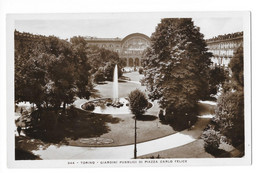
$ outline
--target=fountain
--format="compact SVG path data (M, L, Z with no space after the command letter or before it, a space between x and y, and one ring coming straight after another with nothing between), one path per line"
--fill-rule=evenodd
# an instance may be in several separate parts
M113 105L117 105L119 101L118 94L118 69L117 65L115 65L113 77Z
M103 98L90 101L82 105L82 107L85 111L86 110L96 113L103 114L127 114L131 113L129 107L129 100L128 102L127 98L119 98L119 96L118 91L119 93L118 86L118 67L119 66L115 65L113 77L113 94L112 98Z
M129 108L129 103L128 98L119 98L119 96L118 91L119 93L118 86L118 69L117 65L115 65L113 77L113 96L110 98L102 98L93 100L83 104L81 107L83 109L87 111L90 111L94 113L101 114L130 114L131 112Z

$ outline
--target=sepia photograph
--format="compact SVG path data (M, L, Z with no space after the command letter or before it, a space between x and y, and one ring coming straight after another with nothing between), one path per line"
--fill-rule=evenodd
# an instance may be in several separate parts
M250 41L250 12L189 12L177 13L171 12L157 13L150 13L97 13L75 14L7 14L8 63L10 66L8 94L9 115L8 120L8 162L14 167L24 167L21 163L29 161L44 167L56 167L47 163L54 161L61 167L135 166L160 165L170 166L183 165L216 165L225 163L234 164L251 164L251 120Z

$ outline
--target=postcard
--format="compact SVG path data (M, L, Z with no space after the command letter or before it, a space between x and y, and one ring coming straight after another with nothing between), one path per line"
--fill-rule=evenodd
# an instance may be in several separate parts
M153 12L136 13L90 13L68 14L7 14L7 96L8 166L12 168L61 167L108 167L173 166L214 165L251 165L251 91L250 12Z

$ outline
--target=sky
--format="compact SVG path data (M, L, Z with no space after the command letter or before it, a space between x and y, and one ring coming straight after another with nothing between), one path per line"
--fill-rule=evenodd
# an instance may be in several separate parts
M47 35L53 35L63 39L68 39L74 36L90 36L102 38L117 38L115 37L123 38L128 35L136 32L151 36L162 17L153 14L143 15L115 15L93 15L89 17L81 18L71 18L67 19L66 17L62 19L51 18L37 19L15 20L15 29L21 32L28 32L34 34ZM211 38L218 35L230 33L243 31L243 22L242 18L234 17L210 17L205 16L201 17L192 18L194 22L194 25L200 27L200 31L204 34L205 39Z

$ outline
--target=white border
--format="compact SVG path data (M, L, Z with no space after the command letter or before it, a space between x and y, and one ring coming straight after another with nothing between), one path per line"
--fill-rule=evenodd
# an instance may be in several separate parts
M80 164L72 165L68 165L68 161L73 161L71 160L52 160L18 161L14 161L14 133L13 129L15 129L13 121L14 121L14 102L13 104L14 96L14 42L13 33L15 20L20 20L35 19L39 20L70 19L86 19L91 18L118 17L125 15L129 16L138 15L137 13L88 13L86 14L17 14L13 14L7 16L7 49L7 99L7 118L8 130L7 128L8 144L7 152L8 160L8 167L14 167L18 168L27 167L33 168L46 167L92 167L92 165L86 165ZM152 163L128 164L114 164L102 165L97 163L93 167L119 167L126 166L130 167L143 166L147 167L156 166L179 166L216 165L247 165L251 164L251 73L250 62L251 58L250 49L250 13L245 11L243 12L181 12L145 13L141 13L152 17L153 15L165 17L202 17L206 15L209 17L243 17L244 37L244 60L245 90L245 131L246 135L245 142L245 157L241 158L231 158L219 159L221 158L211 159L207 158L203 159L183 159L188 162L184 164L156 164ZM184 160L182 159L171 159L174 160ZM79 162L82 160L78 160L74 162Z

